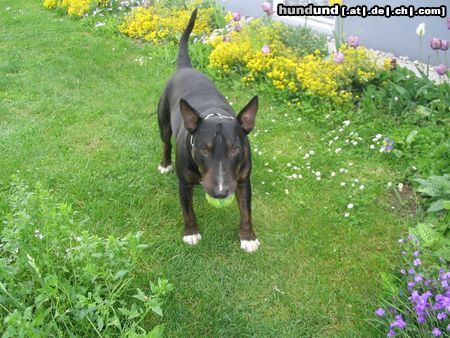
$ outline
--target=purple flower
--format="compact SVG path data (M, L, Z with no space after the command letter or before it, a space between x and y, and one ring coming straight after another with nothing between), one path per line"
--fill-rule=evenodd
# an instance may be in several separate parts
M442 332L438 329L440 328L435 328L432 330L432 334L436 337L440 337L442 334Z
M447 40L441 40L441 48L439 48L443 51L444 51L448 50L449 46L449 41Z
M358 36L354 35L352 35L348 37L347 42L350 47L354 47L355 48L359 46L360 45L360 41Z
M447 331L450 331L450 324L448 324L447 327ZM449 27L449 29L450 29L450 28Z
M334 62L335 62L339 64L343 62L345 58L345 55L341 52L336 52L334 55Z
M412 288L417 284L413 281L411 281L407 283L408 287L408 288Z
M262 10L269 16L271 16L273 13L272 7L271 3L267 2L263 2L262 6Z
M382 147L380 148L380 152L385 153L390 153L393 149L393 147L395 142L388 137L385 137L383 143Z
M382 317L384 317L386 313L384 309L382 308L378 308L375 312L376 315Z
M241 20L241 16L240 12L234 12L232 13L233 19L233 20L237 22Z
M387 332L387 337L391 337L395 336L396 333L395 332L392 328L391 330L389 330L388 334Z
M414 279L416 283L418 283L422 281L423 281L423 279L422 275L419 274L415 276Z
M265 54L269 54L271 51L269 46L268 45L264 45L261 49L262 53Z
M412 274L410 275L415 274L415 272L414 268L410 268L408 271L408 274Z
M241 25L240 24L236 24L234 27L234 29L236 32L240 32L241 30Z
M441 280L450 280L450 272L443 273L446 271L443 269L441 269L440 272L441 276L440 277Z
M405 269L401 269L400 272L402 275L406 275L406 273Z
M414 266L418 266L421 265L421 260L417 258L417 259L414 260L413 263Z
M437 319L441 321L445 319L447 317L447 313L446 312L442 312L437 314Z
M430 41L430 47L434 50L439 50L441 47L441 40L438 38L432 38Z
M434 67L434 69L438 75L442 76L446 74L447 70L446 66L443 64L439 64L439 65Z
M413 254L414 257L418 257L420 254L420 252L419 251L415 251Z
M390 327L393 328L398 327L400 329L404 329L406 327L406 323L401 315L397 315L396 317L395 315L395 321L390 324Z
M429 290L421 295L420 295L418 291L413 291L411 294L410 300L414 306L414 309L418 318L419 323L421 323L425 322L425 319L426 309L430 307L428 300L428 298L433 295L432 294Z
M437 310L441 310L445 308L450 311L450 297L447 297L441 294L437 294L435 298L436 304L435 302L434 309Z

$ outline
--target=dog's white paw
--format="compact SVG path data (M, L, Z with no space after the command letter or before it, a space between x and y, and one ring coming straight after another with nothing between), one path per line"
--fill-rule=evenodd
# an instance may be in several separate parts
M183 240L186 244L190 245L194 245L198 244L198 243L201 239L201 235L199 234L193 234L195 235L191 235L183 236Z
M168 167L164 167L160 165L158 166L158 170L159 170L161 174L165 174L171 172L172 170L172 165L166 166Z
M240 241L241 245L241 249L245 250L247 252L253 252L257 250L259 248L260 244L259 240L257 239L255 240L249 240L251 241L246 240L242 240Z

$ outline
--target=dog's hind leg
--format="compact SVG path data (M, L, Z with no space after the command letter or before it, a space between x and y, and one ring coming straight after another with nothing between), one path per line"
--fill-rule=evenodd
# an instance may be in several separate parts
M158 114L158 121L160 132L160 136L163 143L163 156L160 164L158 170L163 174L167 173L172 171L171 158L172 149L171 140L172 132L170 118L170 112L167 101L164 95L159 100L157 116Z

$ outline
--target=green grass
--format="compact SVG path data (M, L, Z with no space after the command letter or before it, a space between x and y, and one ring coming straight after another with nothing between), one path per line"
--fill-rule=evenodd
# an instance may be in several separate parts
M259 251L250 255L240 250L237 235L239 220L237 206L220 211L208 205L200 188L195 191L195 205L203 239L197 247L188 247L181 242L182 222L175 175L161 176L156 169L162 154L155 114L158 99L167 78L174 71L175 49L170 46L140 45L124 37L87 28L85 24L43 9L38 1L0 0L2 38L0 45L0 215L8 211L6 198L13 173L31 184L39 181L61 200L71 204L96 227L90 230L99 234L120 234L142 230L149 247L142 269L142 284L159 277L168 278L175 288L163 309L167 337L338 337L377 336L376 332L363 320L372 316L382 290L379 275L391 271L398 237L409 221L402 213L392 213L386 183L399 176L375 151L353 151L346 148L339 154L327 150L328 128L310 122L307 109L295 110L276 99L266 90L261 93L261 107L251 145L263 154L254 153L253 200L254 227L263 245ZM246 88L236 81L223 80L216 82L222 91L239 109L257 92L257 88ZM303 180L288 180L285 176L292 173L292 166L299 166ZM307 162L323 176L319 182L306 166ZM364 190L350 187L355 177L366 186ZM355 204L348 218L343 217L350 202ZM303 156L310 149L316 153L305 161ZM340 173L338 168L348 168L348 174ZM338 173L333 179L329 174L332 170ZM348 130L358 130L358 126L351 125ZM142 57L144 61L142 67L137 60Z

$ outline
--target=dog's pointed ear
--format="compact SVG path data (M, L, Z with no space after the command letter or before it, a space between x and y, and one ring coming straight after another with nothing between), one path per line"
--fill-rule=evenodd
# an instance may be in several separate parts
M182 98L180 100L180 111L182 115L184 121L184 125L187 130L191 133L193 133L197 128L200 122L201 118L199 114L187 101Z
M255 121L256 115L258 108L258 96L256 96L252 98L252 99L246 106L246 107L242 109L238 116L238 120L242 128L247 134L251 132L255 126Z

